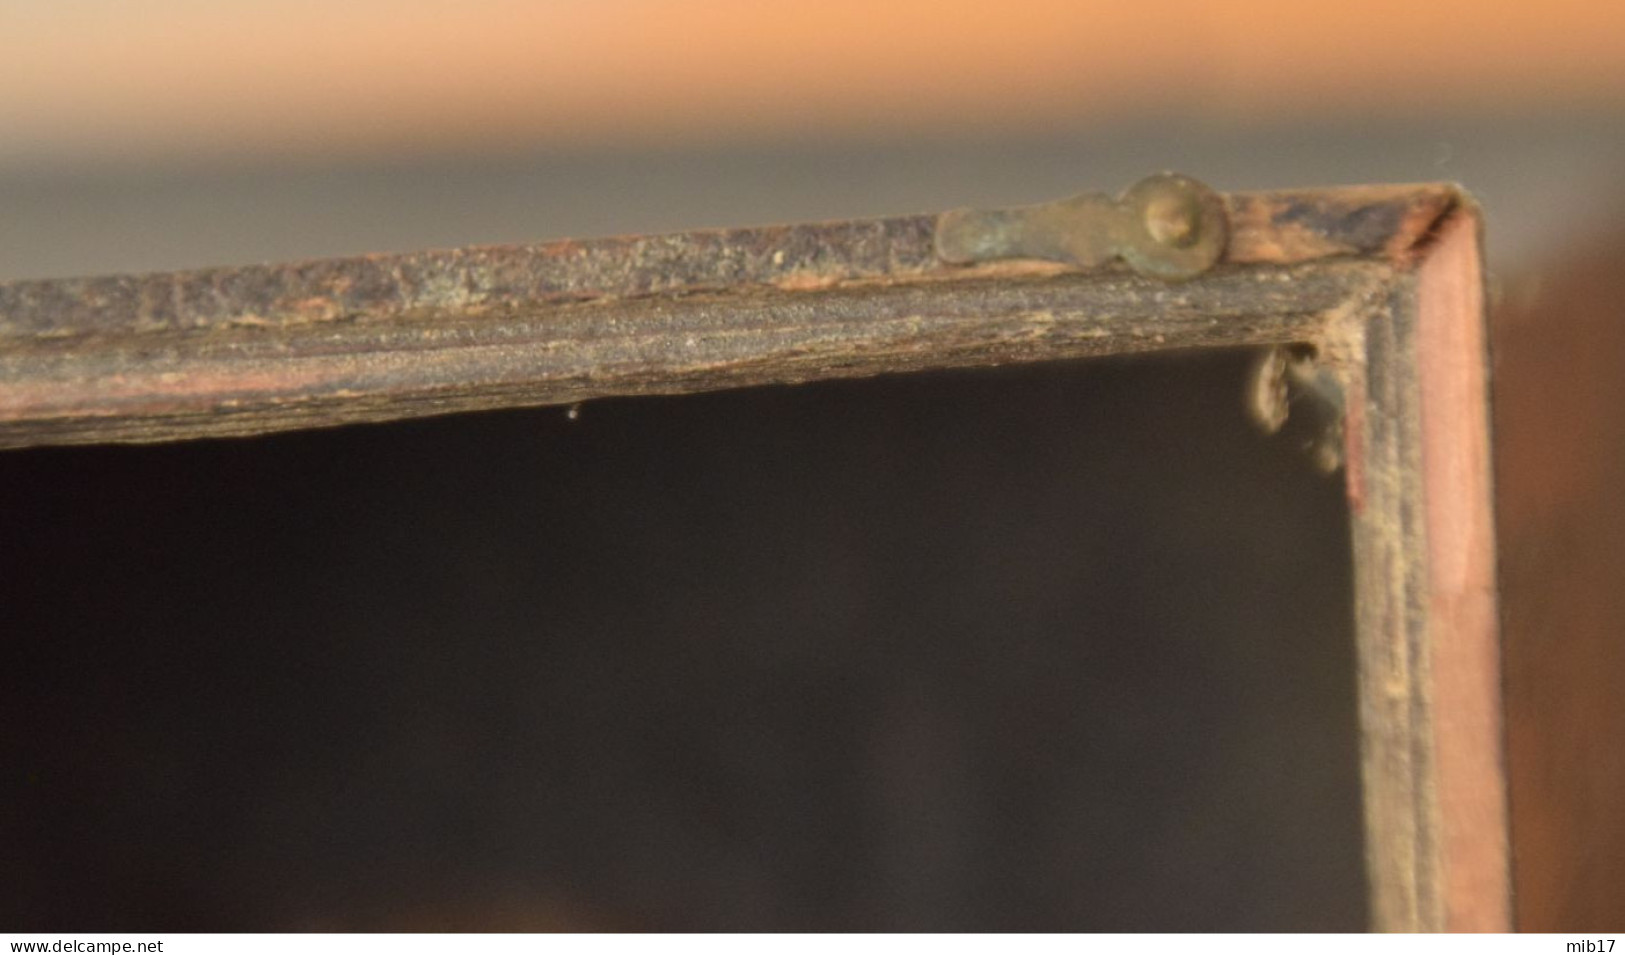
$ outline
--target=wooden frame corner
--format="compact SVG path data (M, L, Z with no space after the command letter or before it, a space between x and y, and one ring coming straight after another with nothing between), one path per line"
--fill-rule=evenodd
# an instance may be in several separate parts
M1180 349L1312 344L1345 389L1346 470L1353 535L1367 851L1375 928L1391 930L1507 930L1510 912L1480 218L1459 188L1428 184L1228 195L1230 243L1218 267L1186 283L1169 284L1112 268L1087 273L1030 261L955 268L935 258L930 216L364 257L284 265L0 284L0 447L238 436L510 406L565 404L612 395L667 394L937 368Z

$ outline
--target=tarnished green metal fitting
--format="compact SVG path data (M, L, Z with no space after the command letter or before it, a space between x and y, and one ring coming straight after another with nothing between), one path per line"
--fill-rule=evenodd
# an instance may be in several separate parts
M1222 256L1228 237L1228 214L1223 198L1201 182L1180 174L1162 173L1142 179L1118 199L1092 193L1044 204L995 210L954 210L939 216L934 239L938 256L947 263L970 264L1009 259L1037 259L1061 262L1087 269L1120 259L1140 274L1166 280L1189 279L1207 270Z

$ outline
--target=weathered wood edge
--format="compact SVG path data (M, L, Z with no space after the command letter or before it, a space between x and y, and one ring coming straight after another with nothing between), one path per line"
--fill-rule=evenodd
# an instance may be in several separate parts
M1477 214L1454 187L1423 185L1230 196L1235 232L1225 264L1194 281L1174 286L1111 270L1086 275L1032 263L950 270L930 258L930 217L371 258L289 266L0 285L0 446L235 436L483 408L561 403L608 395L669 393L941 367L1170 349L1313 341L1343 363L1350 394L1348 476L1354 526L1365 797L1374 927L1393 930L1506 927L1510 891L1507 870L1489 498L1484 367Z
M1016 262L961 269L939 263L932 249L933 216L366 257L270 266L0 284L0 445L173 440L201 436L238 435L494 407L552 404L608 395L684 391L940 366L1263 341L1251 327L1209 329L1204 316L1261 316L1277 338L1308 335L1310 314L1366 280L1347 268L1402 265L1458 199L1454 186L1422 184L1230 195L1232 236L1225 264L1197 281L1170 286L1114 268L1084 276L1055 265ZM1164 321L1170 308L1191 320Z
M1348 481L1355 549L1357 636L1368 857L1374 928L1392 931L1505 931L1511 928L1511 893L1492 509L1487 360L1478 213L1463 200L1418 249L1415 268L1396 273L1382 300L1351 311L1327 344L1330 352L1353 357L1344 375L1349 394Z
M1416 308L1422 429L1423 488L1427 507L1429 605L1434 698L1434 734L1446 927L1458 931L1508 931L1511 926L1511 889L1499 621L1497 603L1487 319L1481 262L1482 220L1474 207L1465 206L1438 227L1418 268Z
M1036 280L976 279L946 287L907 285L844 288L790 296L767 294L651 298L603 306L560 306L463 322L302 331L221 342L207 335L178 340L133 356L124 350L87 348L0 357L0 446L38 443L141 442L187 437L239 435L490 408L567 403L608 396L691 392L913 370L1171 349L1308 340L1355 285L1370 285L1386 267L1356 260L1332 264L1231 270L1197 283L1170 285L1120 276L1058 275Z
M970 276L1030 275L1065 271L1064 265L1010 263L964 268L940 263L933 246L936 215L903 217L472 248L150 274L0 283L0 347L22 340L200 330L273 330L313 324L466 317L506 308L757 289L789 292L825 289L845 284L954 281ZM1457 200L1454 186L1431 184L1232 194L1227 197L1232 232L1224 261L1233 265L1285 265L1343 256L1392 259L1404 256Z

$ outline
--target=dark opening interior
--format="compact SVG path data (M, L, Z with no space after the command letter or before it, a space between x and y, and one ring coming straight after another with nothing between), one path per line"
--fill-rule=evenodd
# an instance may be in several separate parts
M1316 474L1295 437L1256 434L1241 408L1247 354L1222 353L949 372L683 397L605 400L580 408L498 413L234 441L0 453L0 747L1 925L17 930L655 929L1356 930L1365 927L1347 520L1340 480Z

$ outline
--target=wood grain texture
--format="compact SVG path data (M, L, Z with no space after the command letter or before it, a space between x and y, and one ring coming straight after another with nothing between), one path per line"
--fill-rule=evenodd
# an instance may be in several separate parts
M1084 277L1049 264L1016 262L957 269L934 259L931 216L435 252L137 276L18 282L0 285L0 445L157 440L309 427L492 407L559 403L612 394L684 391L905 369L921 365L994 363L1199 344L1242 344L1304 333L1301 324L1266 333L1242 324L1203 325L1212 316L1256 315L1268 324L1330 308L1348 295L1348 261L1399 263L1456 200L1448 185L1245 194L1229 197L1233 228L1225 266L1192 284L1168 285L1112 268Z
M1452 931L1508 931L1511 924L1501 680L1489 427L1488 358L1478 215L1465 209L1440 226L1418 270L1416 310L1423 488L1427 509L1427 569L1438 806L1441 897L1446 927Z
M1413 322L1402 320L1408 295L1398 288L1368 312L1351 316L1346 333L1351 365L1345 376L1350 411L1346 436L1355 570L1356 646L1368 870L1373 926L1380 930L1409 931L1438 926L1436 869L1431 863L1435 823L1427 790L1432 771L1425 700L1427 638L1424 569L1418 556L1425 550L1424 527L1414 502L1420 499L1419 424L1415 410Z
M1416 270L1400 274L1383 306L1353 320L1346 333L1358 357L1351 378L1350 494L1355 522L1359 669L1367 823L1375 923L1386 930L1506 931L1511 925L1493 528L1479 219L1473 209L1463 206L1433 234Z
M930 249L934 218L921 217L370 258L143 276L0 285L0 446L225 437L498 407L568 403L603 396L678 393L924 369L1160 350L1295 343L1316 344L1347 390L1347 479L1353 527L1359 691L1369 876L1375 927L1392 930L1504 929L1509 909L1496 628L1478 215L1451 186L1377 187L1229 196L1233 238L1221 265L1188 283L1167 284L1111 267L1086 273L1026 262L958 269L937 263Z
M1359 261L1311 270L1272 268L1227 273L1200 284L1169 286L1123 277L1056 276L1037 281L974 280L947 286L876 286L783 296L745 294L642 299L606 306L560 306L488 320L334 327L271 335L173 336L136 353L98 348L45 349L0 357L0 445L161 440L209 435L237 435L488 408L567 403L611 395L680 393L961 365L992 364L1185 347L1260 344L1311 338L1353 284L1372 281L1374 266Z

